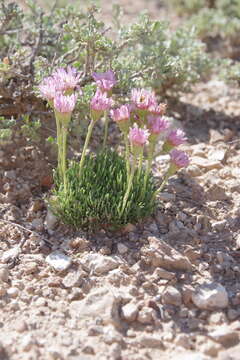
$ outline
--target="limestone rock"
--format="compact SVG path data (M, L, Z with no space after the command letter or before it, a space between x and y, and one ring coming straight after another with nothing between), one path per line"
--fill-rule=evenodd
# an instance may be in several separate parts
M118 295L114 296L115 289L113 290L104 287L102 288L96 289L90 292L83 300L79 301L75 301L70 304L70 314L72 318L87 319L95 319L96 317L100 317L104 324L112 324L116 326L120 326L119 313L119 306L121 299Z
M168 270L180 270L185 271L192 270L192 265L188 259L188 258L184 256L179 252L162 240L155 237L148 237L149 245L150 243L150 248L146 248L142 250L143 254L147 256L151 261L153 266L157 267L161 267Z
M208 170L222 168L222 166L221 162L217 160L207 159L202 157L196 156L195 156L191 158L191 163L198 166L200 168L204 168L202 169Z
M225 289L221 284L215 283L204 283L198 287L192 295L192 300L193 302L198 308L207 310L217 308L224 308L228 306L228 295Z
M95 275L101 275L110 271L118 267L120 265L119 264L114 258L100 254L96 253L97 254L88 254L81 258L81 264L82 264L84 268L91 272Z
M174 287L169 285L162 295L162 300L163 304L165 304L179 306L182 304L182 297L180 292Z
M7 267L5 266L7 265L3 265L0 269L0 281L7 282L8 282L9 278L9 271Z
M141 323L146 325L147 324L151 324L154 320L156 316L156 311L154 309L147 307L143 307L140 311L138 315L137 320Z
M69 268L72 262L71 258L68 256L59 251L55 251L51 253L46 257L46 262L57 271L63 271Z
M64 277L62 281L63 285L67 288L71 288L80 286L83 280L82 281L82 276L80 272L78 271L73 270L73 271L68 272L68 274Z
M16 258L17 258L21 251L21 248L18 246L15 247L5 252L4 253L1 260L4 263L8 263L6 262L12 261Z
M136 320L138 313L138 309L137 305L132 303L128 303L122 307L122 313L123 319L124 319L128 322L132 322Z
M227 348L238 344L239 342L239 333L228 326L226 325L222 325L221 327L217 328L218 329L214 331L209 333L209 336L215 341L221 344L225 347L227 347Z

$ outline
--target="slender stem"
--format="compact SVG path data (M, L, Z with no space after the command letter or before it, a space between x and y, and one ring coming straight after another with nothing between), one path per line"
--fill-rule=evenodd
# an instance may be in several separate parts
M81 176L82 170L84 164L86 153L87 148L89 143L92 132L95 123L96 122L92 119L89 125L86 138L85 141L82 153L79 168L79 176Z
M55 112L56 125L57 131L57 138L58 154L58 169L61 177L62 175L62 168L61 151L62 151L61 147L62 139L61 128L61 124Z
M138 174L138 179L140 179L141 171L142 171L143 157L143 151L140 155L139 161Z
M106 146L106 145L108 133L109 118L107 112L108 111L104 111L104 135L103 146L103 150Z
M162 191L168 180L169 176L168 171L164 178L159 188L155 191L153 196L155 197L156 195Z
M66 129L63 125L62 130L62 170L63 174L64 188L65 193L67 190L67 179L66 172L67 168L66 165L66 161L67 143L67 127Z
M147 167L144 178L144 184L143 188L142 195L145 193L146 189L147 182L151 168L152 164L153 158L154 153L155 145L154 143L150 143L149 145L148 158Z
M130 192L132 185L134 175L135 171L136 163L137 159L135 156L133 162L129 179L128 178L128 183L126 192L123 199L122 209L121 210L120 215L121 217L125 209L127 201L129 197Z
M125 149L126 147L125 152L125 157L127 172L127 178L129 181L130 171L130 153L129 146L128 135L126 131L124 133Z

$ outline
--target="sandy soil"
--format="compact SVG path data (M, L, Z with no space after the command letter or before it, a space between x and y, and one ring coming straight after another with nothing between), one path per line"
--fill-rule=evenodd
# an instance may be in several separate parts
M159 199L159 209L154 216L144 223L135 225L130 224L121 231L112 233L101 230L94 234L74 231L58 223L48 210L44 201L51 186L52 157L45 146L32 146L15 133L14 142L0 147L0 209L1 213L0 244L0 359L22 360L77 359L156 360L163 359L188 360L225 359L238 360L240 348L240 264L240 145L239 88L225 84L215 79L196 85L192 92L181 97L174 108L169 105L169 115L174 115L189 136L189 143L183 147L191 157L191 165L172 178ZM127 4L126 12L132 17L147 5L153 15L157 15L156 1L138 1ZM166 160L160 156L155 162L155 176L160 176L166 167ZM110 2L106 2L105 12L109 11Z

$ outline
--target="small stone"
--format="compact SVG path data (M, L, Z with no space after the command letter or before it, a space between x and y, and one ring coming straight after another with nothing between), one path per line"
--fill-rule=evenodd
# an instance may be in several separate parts
M196 156L195 156L191 158L191 163L196 165L200 168L203 168L207 170L216 169L222 168L222 163L217 160L211 160L204 158Z
M47 350L47 356L48 356L47 360L61 360L63 359L60 353L57 349L53 348L51 348Z
M214 331L209 333L209 336L215 341L221 344L225 347L230 347L238 344L239 342L239 334L237 331L233 330L228 326L227 325L223 325Z
M6 262L12 261L19 256L20 252L21 252L21 248L18 246L15 247L5 252L4 253L1 260L4 263L8 263Z
M0 268L0 281L6 282L7 283L9 279L9 271L7 267L5 266L4 266Z
M209 309L220 308L224 308L228 306L228 295L225 289L221 284L215 283L205 283L199 286L198 286L194 293L192 295L192 300L195 305L199 308L208 310Z
M140 323L147 325L145 324L151 324L154 320L156 317L156 311L153 309L148 307L144 307L139 311L137 319Z
M208 200L213 201L224 201L229 199L229 197L226 192L225 188L222 187L216 184L211 185L213 186L208 187L210 188L205 192L205 194Z
M191 343L190 339L188 338L190 337L185 334L178 334L175 340L175 344L178 346L182 347L186 349L191 349L192 344Z
M37 263L33 262L30 262L26 264L24 269L24 273L28 275L34 273L38 271L38 267Z
M158 197L160 201L171 202L171 201L175 201L176 197L177 196L173 193L161 192Z
M193 164L194 165L189 165L186 169L186 173L191 176L194 177L200 176L201 175L201 171L199 167L198 166Z
M36 299L35 304L37 307L45 306L47 303L45 299L42 297L40 297Z
M67 256L59 251L57 251L50 253L46 258L46 262L57 271L63 271L69 268L72 262L71 258L68 256Z
M142 251L142 255L147 257L151 262L154 267L159 267L163 268L167 270L178 270L185 271L192 270L192 265L188 259L188 258L184 256L164 241L156 237L150 236L152 237L148 237L149 247L143 248Z
M220 162L224 160L226 154L226 150L224 149L216 149L218 150L213 150L208 153L208 159L215 161L220 161Z
M105 333L103 337L103 341L107 344L110 345L114 343L121 343L122 339L122 336L116 331L114 327L110 326L109 326L104 329Z
M7 295L11 298L17 298L17 297L19 294L19 289L15 287L12 287L7 290Z
M84 238L78 237L76 238L74 238L69 241L69 245L71 248L76 250L76 249L80 252L86 251L89 250L90 245L88 240Z
M33 346L36 345L36 341L31 333L29 333L23 337L21 341L21 347L23 351L30 351Z
M69 305L70 311L70 315L75 318L79 318L84 320L98 317L102 317L101 318L104 324L112 324L118 326L120 325L119 318L119 305L121 298L116 295L116 288L112 291L108 287L104 288L103 287L90 292L83 300L79 301L74 301Z
M91 326L93 327L89 328L88 332L88 336L95 336L102 335L103 333L103 328L100 326Z
M183 303L186 305L190 305L188 304L192 303L192 296L194 292L194 288L190 285L183 285L182 290L182 295Z
M240 234L238 234L236 240L236 248L237 250L240 249Z
M215 231L220 231L224 230L224 227L225 229L227 223L226 219L223 220L215 222L212 223L212 229Z
M101 275L110 271L118 267L119 263L113 258L109 256L105 256L101 254L88 254L81 258L81 263L85 269L86 268L89 271L96 275Z
M182 297L180 292L175 287L171 286L169 286L164 292L162 295L162 303L165 304L179 306L182 304Z
M117 249L120 254L122 255L128 252L129 250L127 246L122 243L118 243L117 245Z
M154 275L155 278L157 278L169 280L173 279L175 277L175 273L168 271L162 268L156 268L153 275Z
M5 284L2 282L0 282L0 297L4 296L6 294L7 290L6 284Z
M24 321L17 321L19 322L15 322L15 330L20 333L22 333L28 330L28 326L26 322Z
M69 294L68 299L69 301L73 301L80 300L84 298L84 295L81 289L77 288L71 288L71 293Z
M81 272L72 270L74 271L71 271L64 277L62 281L63 285L67 288L79 287L82 283L83 281L83 277L81 273Z
M94 355L95 353L94 348L92 346L88 345L84 345L82 349L82 352L86 354Z
M218 344L210 340L211 339L206 339L206 340L202 345L200 348L202 352L206 355L213 357L216 357L221 349L221 346Z
M231 321L235 320L240 316L240 312L234 309L229 309L227 313L228 319Z
M138 313L138 309L137 305L132 303L128 303L122 307L122 315L124 319L128 322L132 322L136 320Z
M45 225L47 229L48 230L52 230L54 229L56 225L58 220L56 216L50 211L50 208L49 210L48 208L46 217L45 221Z
M163 343L161 338L156 336L143 335L139 337L138 342L140 345L140 346L148 348L155 348L159 349L163 348Z
M218 312L214 312L210 314L209 319L209 324L215 324L213 325L220 324L221 324L227 321L225 313L220 311L216 311Z

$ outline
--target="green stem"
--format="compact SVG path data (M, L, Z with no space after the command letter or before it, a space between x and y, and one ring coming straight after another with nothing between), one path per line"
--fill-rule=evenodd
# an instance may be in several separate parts
M138 181L140 179L141 171L142 171L143 157L143 151L140 155L139 161L138 174Z
M147 167L144 178L144 184L143 188L142 195L145 193L146 189L147 182L150 172L152 164L153 158L154 153L155 145L154 143L150 143L149 146L148 156Z
M169 175L168 171L164 178L160 186L154 193L154 197L159 193L162 191L168 180L170 175Z
M125 157L127 172L127 178L129 181L130 171L130 154L129 145L128 136L127 132L124 132L124 136L125 146L126 150L125 148Z
M87 148L89 143L92 132L95 123L96 122L92 119L89 125L86 138L85 141L82 153L79 168L79 176L81 176L82 170L84 164L86 153Z
M58 154L58 169L61 177L62 175L62 161L61 156L62 148L61 150L62 137L61 128L61 124L55 112L56 125L57 131L57 138Z
M128 178L128 183L126 192L123 199L122 210L121 208L120 217L121 217L125 209L127 201L129 197L130 192L132 185L134 175L135 171L136 163L137 159L135 156L133 162L129 179Z
M106 145L108 133L109 117L107 115L107 111L104 111L104 135L103 146L103 150L106 146Z
M66 129L63 125L62 130L62 170L63 174L64 188L65 193L67 190L67 179L66 172L67 168L66 165L66 161L67 143L67 127Z

